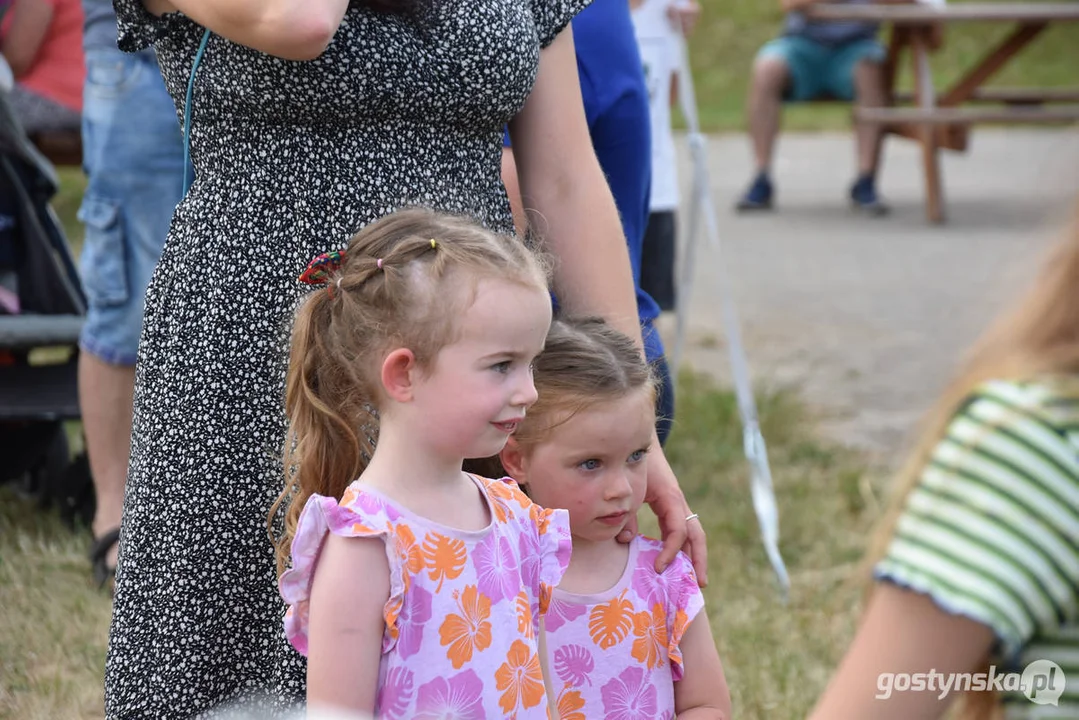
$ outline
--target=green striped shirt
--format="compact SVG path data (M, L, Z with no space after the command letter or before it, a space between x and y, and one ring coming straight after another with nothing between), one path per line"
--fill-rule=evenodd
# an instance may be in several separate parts
M1040 659L1051 660L1062 668L1066 681L1058 706L1034 704L1018 691L1004 694L1007 718L1079 718L1079 396L1074 379L1066 395L1053 378L1037 382L992 382L981 385L955 415L909 496L888 551L875 570L875 576L929 595L942 609L967 616L992 628L997 638L997 672L1021 672L1028 663Z

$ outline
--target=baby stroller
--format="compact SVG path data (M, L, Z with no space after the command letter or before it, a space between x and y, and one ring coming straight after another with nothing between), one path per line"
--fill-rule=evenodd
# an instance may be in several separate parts
M20 491L35 498L44 506L56 504L67 521L89 523L93 518L94 494L85 452L72 461L63 421L80 418L77 389L77 342L87 305L61 225L48 203L59 187L56 172L29 141L9 105L5 92L0 89L0 483L14 482Z

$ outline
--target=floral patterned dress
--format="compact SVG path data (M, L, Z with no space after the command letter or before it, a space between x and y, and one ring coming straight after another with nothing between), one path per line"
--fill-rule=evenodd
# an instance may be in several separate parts
M663 543L639 535L631 544L628 562L622 578L608 591L592 595L577 595L556 589L546 616L548 662L562 720L589 720L596 717L611 720L671 720L674 716L674 683L682 678L683 660L679 645L686 629L705 605L690 559L681 552L662 574L656 573L654 563Z
M374 490L356 482L347 489L341 501L317 495L310 497L302 513L292 547L293 567L281 577L281 594L289 605L285 620L285 632L297 650L306 656L310 588L322 543L330 532L345 537L378 537L386 543L390 567L390 595L382 611L385 622L376 714L382 718L481 720L494 717L547 718L547 707L537 643L540 617L546 613L551 594L569 564L571 545L567 511L540 509L513 484L473 476L488 504L492 522L481 531L454 530L418 516Z

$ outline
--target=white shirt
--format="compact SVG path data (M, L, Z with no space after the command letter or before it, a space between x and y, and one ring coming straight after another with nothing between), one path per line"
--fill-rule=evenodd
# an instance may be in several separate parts
M632 18L641 55L649 97L652 144L652 175L650 211L655 212L676 210L679 202L677 170L673 137L671 130L670 97L670 86L679 69L678 32L667 15L667 9L673 0L643 0L640 6L632 11Z

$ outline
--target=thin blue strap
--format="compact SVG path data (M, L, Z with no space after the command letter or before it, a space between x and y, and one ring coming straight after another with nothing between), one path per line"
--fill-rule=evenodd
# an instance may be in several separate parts
M186 91L183 126L184 152L184 166L183 193L186 194L193 180L190 174L190 131L194 82L196 72L205 51L211 32L207 29L204 33L194 59Z

